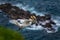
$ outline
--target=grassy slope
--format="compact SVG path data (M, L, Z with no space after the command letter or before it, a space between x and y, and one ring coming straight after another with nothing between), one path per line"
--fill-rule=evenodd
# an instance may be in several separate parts
M24 39L21 34L10 29L5 28L1 26L0 27L0 40L24 40Z

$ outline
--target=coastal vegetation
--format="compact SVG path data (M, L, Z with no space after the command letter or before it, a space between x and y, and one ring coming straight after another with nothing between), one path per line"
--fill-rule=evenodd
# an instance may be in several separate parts
M0 26L0 40L24 40L24 38L21 33L15 31L4 27L2 26Z

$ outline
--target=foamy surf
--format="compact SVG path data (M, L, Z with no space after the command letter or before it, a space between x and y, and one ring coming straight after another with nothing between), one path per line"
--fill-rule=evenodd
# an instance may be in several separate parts
M43 27L39 25L38 26L32 25L34 26L28 27L25 29L32 30L44 30L48 33L54 33L58 31L58 27L57 26L53 26L53 27L55 30L56 31L51 30L53 31L49 31L48 28L43 28Z
M30 27L26 27L25 29L32 30L46 30L47 33L53 33L57 32L59 27L57 26L60 26L60 22L58 20L54 20L56 24L57 25L52 27L56 30L54 31L50 31L46 28L43 28L43 27L39 25L37 27L34 23L34 25L30 25ZM19 4L19 3L14 6L16 6L20 8L21 9L25 10L25 11L29 10L31 13L35 13L37 15L44 16L43 12L39 12L35 11L35 8L33 7L29 7L29 5L25 5L25 7L23 4ZM10 20L8 21L13 24L17 21L13 21Z
M59 24L55 25L53 25L53 27L55 30L56 31L51 30L53 31L49 31L48 28L45 28L40 25L36 26L35 24L33 25L31 25L31 22L29 26L25 26L25 29L32 30L44 30L48 33L53 33L57 32L59 27L56 25L60 25ZM20 25L18 24L19 25L16 24L17 20L9 20L9 22L18 26ZM24 24L24 20L20 20L23 25L24 25L23 22Z
M48 33L53 33L57 32L59 27L60 27L60 22L58 20L54 20L54 22L57 24L52 26L54 27L51 27L55 29L55 31L50 31L46 28L44 28L41 26L40 25L36 26L34 25L30 27L28 27L25 29L32 30L44 30Z
M43 30L44 28L43 27L39 25L37 27L34 23L34 25L31 25L31 27L26 27L26 29L31 30Z

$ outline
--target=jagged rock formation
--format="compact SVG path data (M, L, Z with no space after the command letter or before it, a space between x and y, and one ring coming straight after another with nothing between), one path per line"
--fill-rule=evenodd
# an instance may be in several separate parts
M27 12L23 10L18 8L18 7L10 5L12 4L7 3L5 4L0 5L0 9L7 14L9 18L15 19L24 18L28 18L25 16L29 15L29 12Z
M2 4L0 6L0 10L1 10L6 13L6 16L7 14L10 19L16 19L14 20L19 19L33 19L35 21L36 19L36 22L34 22L32 23L38 25L38 24L43 26L44 27L52 28L52 25L50 24L54 24L55 26L55 21L54 23L51 19L51 15L49 14L45 14L45 16L42 16L38 15L38 16L34 13L32 14L28 11L24 11L24 10L12 5L13 4L8 3ZM47 21L46 20L50 21L44 24L43 23L43 22ZM40 23L41 21L42 23ZM35 17L32 17L33 16ZM48 24L48 25L47 26L47 24Z

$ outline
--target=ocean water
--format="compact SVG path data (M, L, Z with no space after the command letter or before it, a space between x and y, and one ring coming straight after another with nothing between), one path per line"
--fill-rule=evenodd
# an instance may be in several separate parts
M60 26L60 10L59 12L60 8L60 0L0 0L0 4L5 3L7 2L8 4L8 2L14 5L15 6L16 6L26 11L28 10L32 13L36 13L36 15L42 15L46 13L50 13L52 16L52 20L53 18L59 28ZM18 32L21 32L25 38L25 40L60 40L60 28L58 29L59 31L58 32L49 34L45 31L41 30L43 31L37 30L27 30L23 29ZM16 25L9 23L9 18L6 17L6 15L3 15L6 13L2 12L0 14L0 25L6 26L6 28L10 28L17 31L18 29L18 27Z

